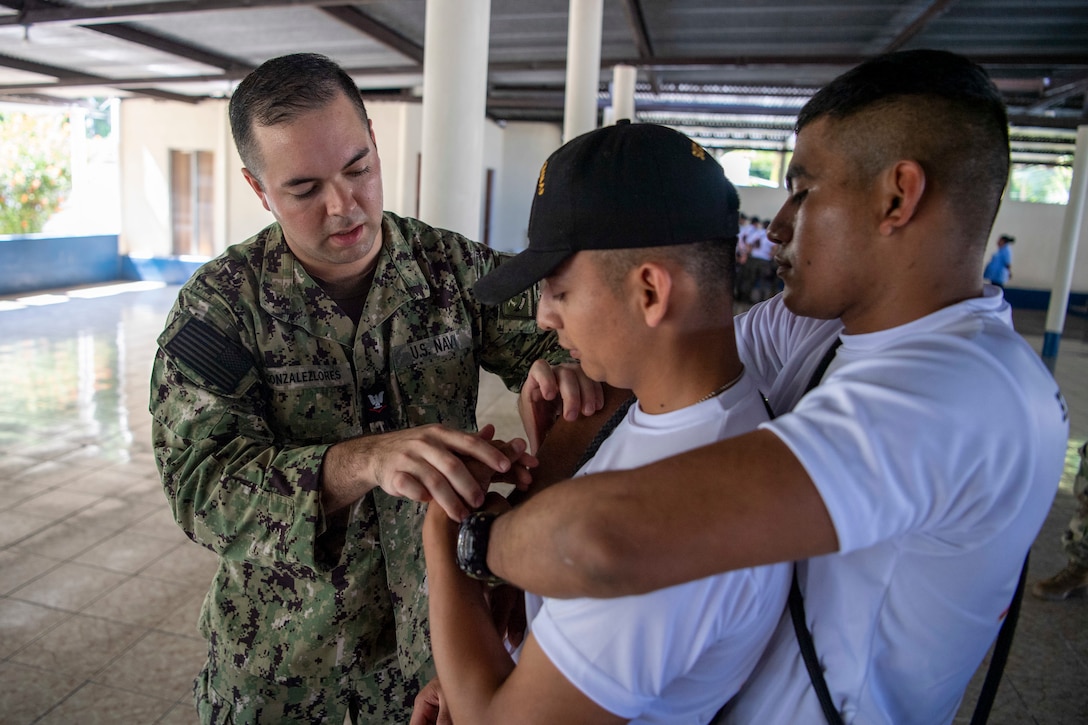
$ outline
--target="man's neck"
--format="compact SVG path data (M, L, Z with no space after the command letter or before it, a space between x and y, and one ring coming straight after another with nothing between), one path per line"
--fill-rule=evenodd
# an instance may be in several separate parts
M675 411L698 403L721 394L738 382L743 372L730 327L727 331L722 332L719 340L711 340L719 331L707 332L699 336L702 340L692 340L692 344L677 346L668 354L654 353L654 363L641 373L633 388L641 409L648 414L661 414Z

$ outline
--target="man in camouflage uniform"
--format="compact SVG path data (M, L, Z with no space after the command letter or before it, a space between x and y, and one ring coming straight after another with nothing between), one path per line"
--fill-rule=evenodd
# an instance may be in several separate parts
M181 290L160 339L151 381L154 449L174 517L190 538L220 555L220 564L200 616L200 629L209 642L209 658L194 687L202 723L342 723L348 713L355 723L407 723L416 691L434 674L429 650L421 527L426 500L434 500L458 519L482 501L486 485L471 475L462 460L474 459L500 472L525 461L473 434L480 367L496 373L513 389L522 383L535 359L558 363L566 358L554 337L537 331L533 292L495 311L479 305L469 290L500 261L493 252L456 234L382 212L380 161L364 106L349 76L323 56L305 54L269 60L241 83L230 103L231 123L247 181L278 221L205 265Z
M1088 442L1079 448L1080 464L1074 480L1074 493L1079 505L1077 513L1072 517L1062 536L1063 547L1068 557L1068 564L1064 569L1052 577L1036 582L1032 587L1032 593L1040 599L1059 601L1075 596L1082 596L1088 593Z

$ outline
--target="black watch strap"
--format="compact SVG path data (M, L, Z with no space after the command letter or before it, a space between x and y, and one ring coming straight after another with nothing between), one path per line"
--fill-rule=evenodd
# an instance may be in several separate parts
M485 511L477 511L472 513L461 522L457 540L457 562L460 569L469 577L486 582L492 586L503 584L503 580L493 574L487 564L487 553L492 523L498 515L493 512Z

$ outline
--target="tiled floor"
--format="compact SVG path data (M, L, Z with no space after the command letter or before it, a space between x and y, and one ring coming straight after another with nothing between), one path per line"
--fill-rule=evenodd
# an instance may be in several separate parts
M191 680L203 661L204 645L194 629L199 607L214 568L214 556L185 539L172 520L157 480L149 444L148 381L154 342L177 288L137 284L0 300L0 683L0 725L33 723L135 725L146 723L189 724L195 722L189 694ZM1088 715L1088 599L1053 605L1027 598L1009 664L990 723L997 725L1086 723ZM1088 435L1088 344L1083 319L1068 325L1055 371L1071 407L1073 433L1070 450ZM1073 509L1068 476L1031 557L1033 575L1047 575L1064 564L1057 538ZM480 422L497 422L506 436L518 429L510 397L494 378L486 375L480 402ZM1037 348L1041 347L1042 315L1018 315L1017 326Z

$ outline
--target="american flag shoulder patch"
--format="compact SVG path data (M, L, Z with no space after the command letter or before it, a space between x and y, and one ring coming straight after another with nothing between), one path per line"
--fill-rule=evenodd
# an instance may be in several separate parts
M245 349L213 326L193 317L184 324L164 347L167 353L184 363L214 386L224 391L234 391L244 376L253 366L253 362Z

